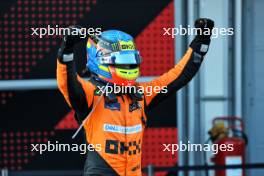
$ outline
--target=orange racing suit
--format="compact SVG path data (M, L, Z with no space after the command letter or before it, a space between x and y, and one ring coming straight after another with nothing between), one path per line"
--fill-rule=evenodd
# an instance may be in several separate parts
M113 110L105 107L104 96L88 119L85 122L84 127L87 144L91 144L96 145L100 144L101 150L88 152L87 158L84 170L85 175L102 175L141 176L141 151L142 139L145 126L145 122L147 119L146 112L150 110L161 101L187 84L194 76L198 70L202 62L203 57L201 57L199 61L195 56L196 52L192 51L194 50L190 46L184 56L176 66L161 76L149 82L141 83L137 84L144 87L153 86L167 87L167 93L157 93L153 91L151 95L143 95L143 100L139 102L140 107L132 111L128 110L132 100L130 98L127 94L119 95L118 94L117 99L120 104L120 110ZM57 80L59 89L65 98L69 106L75 110L77 120L81 123L91 111L100 96L95 94L96 86L91 81L82 79L75 71L74 61L63 63L58 60L57 63Z

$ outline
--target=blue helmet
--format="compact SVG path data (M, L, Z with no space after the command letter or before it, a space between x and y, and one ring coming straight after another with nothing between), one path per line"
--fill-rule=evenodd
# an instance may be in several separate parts
M117 30L110 30L102 32L100 36L92 36L88 39L87 44L87 65L88 70L99 78L105 81L119 85L125 86L130 85L134 85L135 81L138 77L140 73L139 66L141 62L141 58L138 50L137 50L132 36L124 32Z

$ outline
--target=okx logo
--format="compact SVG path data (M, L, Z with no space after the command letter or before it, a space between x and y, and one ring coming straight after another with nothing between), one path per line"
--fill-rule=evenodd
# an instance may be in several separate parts
M121 142L117 140L106 140L106 142L105 153L116 154L125 154L127 151L129 155L133 155L138 154L141 152L140 143L141 145L141 140L137 141L123 142Z

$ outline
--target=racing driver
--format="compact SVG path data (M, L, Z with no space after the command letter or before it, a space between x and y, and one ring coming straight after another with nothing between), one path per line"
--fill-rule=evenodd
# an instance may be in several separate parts
M86 142L95 146L100 144L101 150L88 151L84 169L84 175L107 176L113 176L117 175L126 176L141 176L141 149L143 133L146 123L148 119L146 114L154 108L160 102L187 84L194 76L197 72L209 48L211 32L215 24L211 19L202 18L195 21L195 28L199 31L189 46L185 54L178 64L161 76L149 82L140 83L136 81L140 74L141 57L135 45L133 38L127 33L117 30L111 30L105 31L96 36L90 36L87 42L87 62L86 67L90 74L88 81L76 74L73 52L74 45L80 41L80 36L68 34L64 36L61 46L58 52L57 67L57 81L59 89L68 104L75 112L75 117L79 124L84 127ZM100 88L109 86L134 87L134 91L128 93L114 92L107 93ZM155 86L168 88L166 93L158 93L153 91L150 95L146 95L136 89L140 86L146 88Z

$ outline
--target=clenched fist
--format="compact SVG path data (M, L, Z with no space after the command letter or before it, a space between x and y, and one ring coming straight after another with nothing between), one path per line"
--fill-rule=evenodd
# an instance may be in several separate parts
M191 43L190 46L194 51L202 56L204 56L207 52L208 51L211 39L210 38L212 34L212 30L214 27L214 21L210 19L205 18L201 18L196 20L194 25L197 30L197 34L194 39Z

